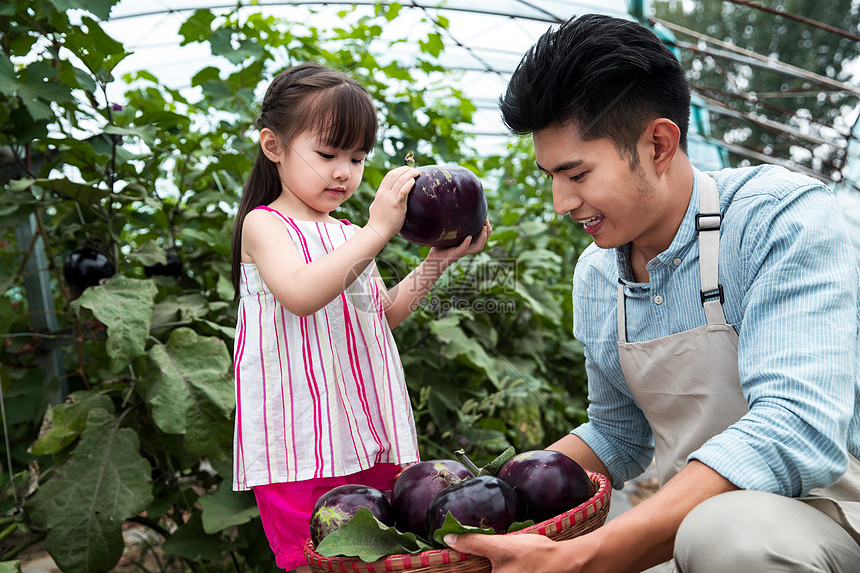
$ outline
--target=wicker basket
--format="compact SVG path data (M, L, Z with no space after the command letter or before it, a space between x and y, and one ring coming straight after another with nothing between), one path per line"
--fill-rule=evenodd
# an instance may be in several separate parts
M317 553L312 542L308 539L305 546L305 555L313 572L327 572L331 571L360 573L371 572L389 572L408 571L412 573L491 573L491 563L483 557L460 553L451 549L437 549L414 554L401 554L391 555L372 563L367 563L355 558L335 557L325 557ZM555 517L508 535L529 534L540 534L555 540L569 539L596 529L605 522L609 509L611 493L611 487L607 478L600 474L588 472L596 491L592 497L574 508Z

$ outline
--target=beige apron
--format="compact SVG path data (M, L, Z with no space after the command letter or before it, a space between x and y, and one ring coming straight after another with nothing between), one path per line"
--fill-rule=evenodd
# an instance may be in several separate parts
M723 431L747 413L748 405L741 389L738 371L738 337L733 327L727 324L722 307L723 292L718 280L719 240L721 219L716 183L708 175L702 175L697 225L700 254L699 260L702 300L708 324L691 330L648 341L635 343L627 342L624 285L618 284L618 348L621 367L631 392L642 410L654 434L656 467L661 486L686 465L687 457L713 436ZM827 488L813 489L803 500L831 517L860 542L860 462L851 455L848 471L837 483Z

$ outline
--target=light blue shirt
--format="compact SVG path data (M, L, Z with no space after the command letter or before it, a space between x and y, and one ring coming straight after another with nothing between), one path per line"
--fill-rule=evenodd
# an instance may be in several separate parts
M831 191L819 182L772 165L708 173L717 181L723 218L720 240L719 279L725 291L724 313L739 335L739 375L750 412L689 456L708 465L739 487L796 496L833 483L847 470L848 453L860 458L860 377L858 373L858 327L860 323L860 286L856 260L841 211ZM579 258L573 278L574 336L584 346L589 390L588 422L574 430L606 465L617 489L648 467L653 455L653 436L623 377L618 357L617 288L619 276L629 284L627 303L628 342L641 342L689 330L707 323L701 302L695 217L698 210L700 172L696 172L691 201L677 234L669 248L647 264L650 283L633 283L627 248L601 249L592 244Z

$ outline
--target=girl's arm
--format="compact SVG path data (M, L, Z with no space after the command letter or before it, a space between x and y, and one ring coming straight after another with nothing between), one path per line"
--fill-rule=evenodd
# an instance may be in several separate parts
M402 280L389 291L387 295L389 303L385 308L385 312L390 328L394 328L415 310L446 269L463 256L480 252L488 240L491 230L490 221L485 221L484 225L474 242L468 237L459 245L450 248L440 249L433 248L425 259Z
M400 167L386 174L371 206L369 222L344 244L311 263L306 263L292 242L284 224L276 215L262 210L253 210L245 218L242 231L242 261L255 263L264 281L280 304L290 312L299 316L309 316L333 300L354 281L402 226L406 210L406 201L418 171L405 167Z

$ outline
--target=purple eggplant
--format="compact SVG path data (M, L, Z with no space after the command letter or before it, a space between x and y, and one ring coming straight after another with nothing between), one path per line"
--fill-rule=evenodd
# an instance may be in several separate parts
M88 287L98 285L102 279L109 278L115 274L115 268L113 262L103 253L93 248L83 247L73 251L66 257L63 267L64 277L75 293L81 293Z
M432 165L417 168L420 173L407 200L407 211L404 224L399 233L401 237L415 244L443 248L458 245L468 236L475 238L480 232L487 217L487 204L482 185L477 176L467 168L450 165Z
M478 476L443 489L433 498L427 511L426 520L426 527L429 536L444 524L448 512L463 525L492 529L495 533L504 534L516 519L518 502L516 494L508 484L494 476Z
M333 488L319 498L315 505L311 516L310 531L312 541L316 546L327 535L338 529L353 517L360 507L367 507L377 519L386 525L393 526L394 522L390 503L385 495L380 491L372 487L356 484L347 484Z
M453 460L427 460L411 465L404 470L395 483L392 493L391 500L397 529L403 532L411 532L423 538L428 539L426 527L426 514L431 501L438 492L463 480L472 477L472 473L460 462Z
M594 492L593 483L583 468L571 458L561 452L549 450L534 450L517 454L502 466L497 475L512 487L517 496L519 508L518 520L523 521L530 519L537 523L549 519L569 510L590 498Z

